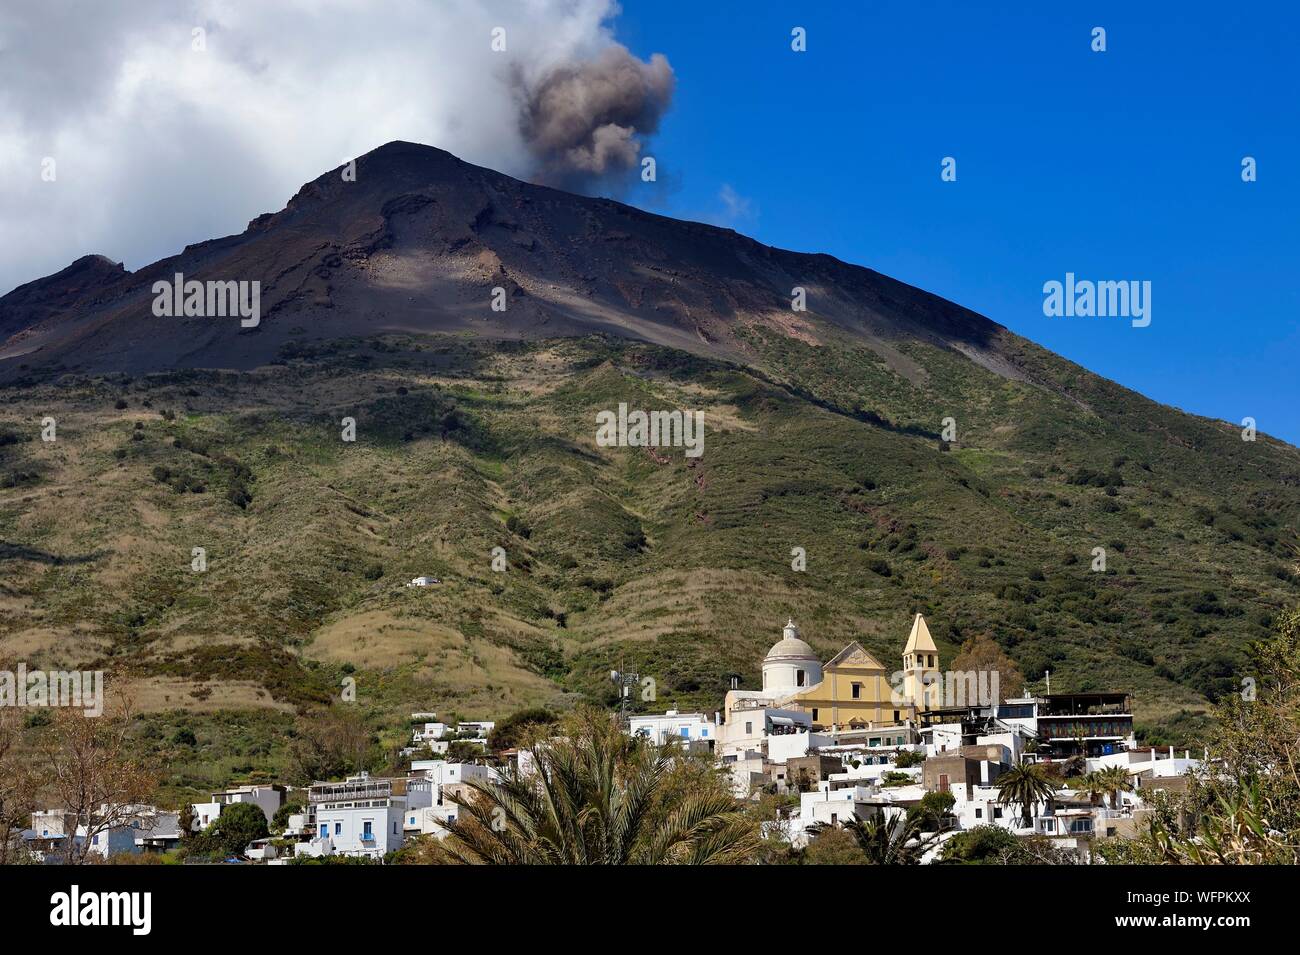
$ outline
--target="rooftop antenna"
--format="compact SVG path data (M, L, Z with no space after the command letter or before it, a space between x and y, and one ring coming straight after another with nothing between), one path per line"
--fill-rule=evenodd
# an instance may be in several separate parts
M640 674L619 669L610 671L610 678L619 688L619 713L620 723L626 727L630 721L630 688L640 684ZM625 664L620 659L620 668Z

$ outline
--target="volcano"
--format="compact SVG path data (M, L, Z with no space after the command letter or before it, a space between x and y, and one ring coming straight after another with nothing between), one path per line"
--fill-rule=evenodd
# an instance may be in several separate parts
M180 253L131 273L102 256L86 256L57 274L20 286L0 300L0 377L42 367L82 373L145 372L197 367L246 369L270 362L287 342L394 333L466 332L490 339L533 339L603 333L742 362L757 358L746 333L766 329L814 345L833 342L865 345L904 374L915 371L894 344L919 339L959 352L1005 376L1023 377L1005 348L1007 330L969 310L871 271L829 257L778 250L726 229L654 215L610 200L584 197L524 182L464 162L434 147L394 141L304 185L281 212L258 215L241 234L190 245ZM254 331L228 321L154 316L152 287L179 274L187 281L260 282L262 320ZM798 288L807 310L791 308Z

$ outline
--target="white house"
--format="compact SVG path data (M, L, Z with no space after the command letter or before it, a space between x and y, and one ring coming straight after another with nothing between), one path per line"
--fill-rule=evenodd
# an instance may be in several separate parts
M413 578L407 585L409 587L424 587L433 586L441 583L440 578L424 575Z
M495 781L498 777L496 770L491 767L472 763L451 762L443 760L413 760L411 766L411 777L425 779L431 784L429 805L438 806L444 803L444 787L466 783L473 781L486 782Z
M438 721L428 721L414 728L412 743L419 744L442 740L447 735L450 728L445 723Z
M405 813L404 828L407 834L434 834L440 838L445 836L448 826L455 822L462 808L450 796L455 795L465 798L470 795L469 782L491 782L499 777L492 767L469 763L458 763L441 760L413 760L410 778L422 780L428 785L430 794L427 804L408 806Z
M485 750L487 737L495 727L495 723L490 721L463 721L454 728L441 721L429 720L413 728L412 745L406 752L412 752L425 745L435 754L447 754L451 742L461 740L477 744L481 748ZM433 717L437 714L411 714L414 721L422 716Z
M124 805L112 808L112 813L120 822L89 835L87 825L76 825L73 815L62 810L39 810L32 813L32 825L25 837L40 858L57 860L64 849L70 832L75 845L84 846L89 841L86 851L102 858L125 853L132 854L144 851L160 851L174 847L180 842L179 814L149 805ZM102 805L96 816L100 819L109 818L110 806Z
M629 718L628 731L630 735L646 738L658 745L663 745L671 740L687 744L694 743L702 744L713 751L718 737L718 727L714 721L699 713L680 713L674 709L661 714L636 715Z
M295 848L299 855L337 854L379 858L403 846L405 830L405 816L408 809L430 805L432 786L427 779L402 779L372 778L365 772L340 782L314 782L309 790L309 801L316 811L316 836L305 845Z
M766 705L756 700L740 699L733 701L733 708L726 713L726 720L719 729L719 748L722 760L728 762L740 758L747 752L767 753L767 745L771 737L806 735L811 733L812 721L811 714L801 710L787 709ZM807 739L786 743L785 748L793 750L801 749L806 753Z
M801 794L798 815L791 818L788 833L791 844L797 847L806 845L813 825L820 824L831 826L840 826L852 819L866 820L881 812L891 816L904 813L904 808L891 805L875 788L858 786L832 790L824 786Z

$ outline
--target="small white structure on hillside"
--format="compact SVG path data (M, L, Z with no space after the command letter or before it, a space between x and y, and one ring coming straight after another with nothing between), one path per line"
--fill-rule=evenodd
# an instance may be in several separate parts
M426 587L441 584L440 579L432 576L422 575L414 578L406 585L409 587Z

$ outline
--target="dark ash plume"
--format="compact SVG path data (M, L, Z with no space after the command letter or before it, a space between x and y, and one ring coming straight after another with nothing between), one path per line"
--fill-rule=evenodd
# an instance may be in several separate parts
M573 191L590 191L600 184L611 185L613 178L638 166L642 136L656 132L660 119L669 107L676 82L672 69L664 55L655 53L647 63L639 60L620 44L609 48L593 61L557 66L524 92L521 126L526 144L538 162L537 180Z

